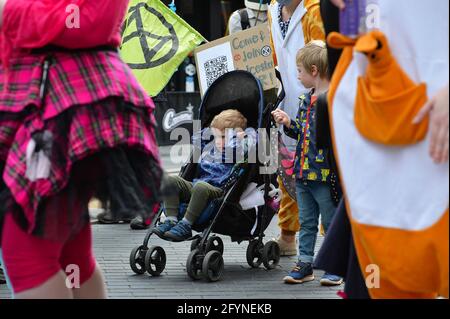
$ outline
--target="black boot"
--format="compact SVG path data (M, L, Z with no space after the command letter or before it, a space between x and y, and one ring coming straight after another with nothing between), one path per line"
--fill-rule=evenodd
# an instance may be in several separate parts
M113 217L110 211L105 211L107 212L101 213L97 216L98 223L103 224L114 224L125 223L129 223L131 222L131 218L125 218L117 219L113 218Z
M131 221L130 228L134 230L144 230L149 228L150 227L150 223L147 219L147 221L144 221L143 217L139 216L138 216Z

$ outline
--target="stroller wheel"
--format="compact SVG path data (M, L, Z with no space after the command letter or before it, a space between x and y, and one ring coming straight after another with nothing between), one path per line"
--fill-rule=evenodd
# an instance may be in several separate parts
M223 255L224 250L224 246L223 242L221 238L217 236L212 236L207 240L206 249L206 253L207 253L214 250L220 252L221 255Z
M191 252L196 249L201 241L201 238L199 237L197 238L193 240L192 239L190 250Z
M145 257L145 268L148 273L153 276L159 276L165 268L166 264L166 254L163 248L158 246L153 246L146 252Z
M202 273L201 274L202 268L202 263L203 259L198 249L195 249L189 254L186 265L187 272L190 278L194 280L198 280L201 279Z
M253 268L257 268L261 265L262 261L262 252L264 247L262 243L257 240L251 240L249 243L247 250L246 256L248 264Z
M263 254L263 261L264 265L267 270L271 270L275 268L278 264L280 259L280 249L278 243L274 241L269 241L264 245Z
M224 267L224 261L222 255L219 251L214 250L208 252L205 257L202 264L202 271L207 281L214 282L218 281L222 278Z
M131 252L129 260L130 262L130 266L133 271L134 272L139 275L141 275L145 273L145 262L144 260L147 249L145 246L136 246Z

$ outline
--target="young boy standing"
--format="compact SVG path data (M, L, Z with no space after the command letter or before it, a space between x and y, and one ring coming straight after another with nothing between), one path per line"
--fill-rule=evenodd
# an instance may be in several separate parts
M287 113L279 109L272 113L277 123L283 124L286 135L296 140L297 144L294 173L296 177L296 187L299 212L299 219L301 226L299 234L299 261L294 269L283 279L287 283L302 283L314 280L312 263L314 258L314 252L319 226L319 216L323 217L321 221L326 232L331 222L335 209L330 190L330 167L325 150L316 148L315 123L315 104L319 95L328 92L329 82L327 75L328 63L326 46L323 41L312 41L298 52L297 57L298 78L305 88L310 89L310 92L300 97L300 105L296 121L291 120ZM338 285L342 284L342 278L326 273L321 280L321 285Z
M271 41L273 49L274 60L280 72L285 90L286 96L280 108L292 117L296 116L298 108L298 97L307 92L297 79L295 60L296 53L308 43L313 40L325 40L325 33L320 12L320 0L272 0L268 12L268 17L271 34ZM298 214L297 203L289 194L288 189L288 185L284 185L283 179L280 177L278 181L283 194L278 215L279 225L281 232L280 236L276 240L280 247L281 252L281 256L293 256L297 255L297 249L295 239L296 234L300 227L298 220ZM283 134L282 141L290 153L294 154L296 146L294 141Z

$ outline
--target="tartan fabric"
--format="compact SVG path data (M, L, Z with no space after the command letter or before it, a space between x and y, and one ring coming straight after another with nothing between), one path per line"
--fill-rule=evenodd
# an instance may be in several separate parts
M114 51L104 51L94 52L86 51L75 54L56 52L46 54L37 54L12 59L10 68L5 72L0 69L0 78L6 81L0 81L0 112L18 112L30 105L41 110L43 119L49 119L59 114L65 110L75 105L89 104L112 96L123 97L123 99L137 106L147 107L154 109L153 101L147 95L132 74L130 69L120 58L118 53ZM49 80L46 97L42 100L39 96L45 58L50 58Z
M130 70L120 59L117 52L106 52L53 53L44 98L40 97L44 61L49 54L38 54L14 60L6 73L0 70L0 79L7 79L0 82L0 163L5 162L3 180L28 221L28 230L31 234L35 230L36 220L41 219L40 205L47 199L58 194L67 186L72 168L75 163L104 150L127 147L148 156L149 170L152 170L154 184L158 186L162 175L154 129L155 121L153 114L154 104L132 75ZM53 137L50 156L51 164L50 177L32 182L26 176L27 167L26 156L28 146L35 133L50 132ZM155 194L148 195L155 200Z
M21 124L20 117L16 114L12 114L0 112L0 164L5 164L9 149L12 144L14 140L15 135Z
M34 123L35 127L43 127L43 121L54 117L73 106L88 104L113 96L119 97L136 106L154 110L154 103L147 95L135 78L126 64L122 62L117 52L106 51L98 52L81 52L77 54L71 54L60 52L55 52L51 54L36 54L31 56L17 57L11 60L9 69L6 71L0 67L0 161L5 160L4 156L8 151L20 123L32 112L40 113L39 117L35 117ZM40 93L44 61L49 55L53 58L49 72L49 78L46 97L41 100Z

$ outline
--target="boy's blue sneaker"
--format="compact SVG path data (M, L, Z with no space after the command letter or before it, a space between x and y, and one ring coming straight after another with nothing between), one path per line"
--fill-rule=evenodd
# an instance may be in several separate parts
M177 225L177 223L176 222L172 220L167 219L164 221L165 222L160 224L155 228L153 229L153 233L160 237L160 238L164 238L164 234L168 231L172 229L173 227Z
M312 264L310 263L299 262L289 274L288 276L284 277L283 281L288 284L300 284L315 280L314 276Z
M173 241L178 242L184 241L192 237L192 228L190 224L182 220L179 222L172 228L164 234L164 237Z
M327 273L325 273L322 278L321 277L320 284L323 286L337 286L342 284L343 282L343 278L338 276Z

